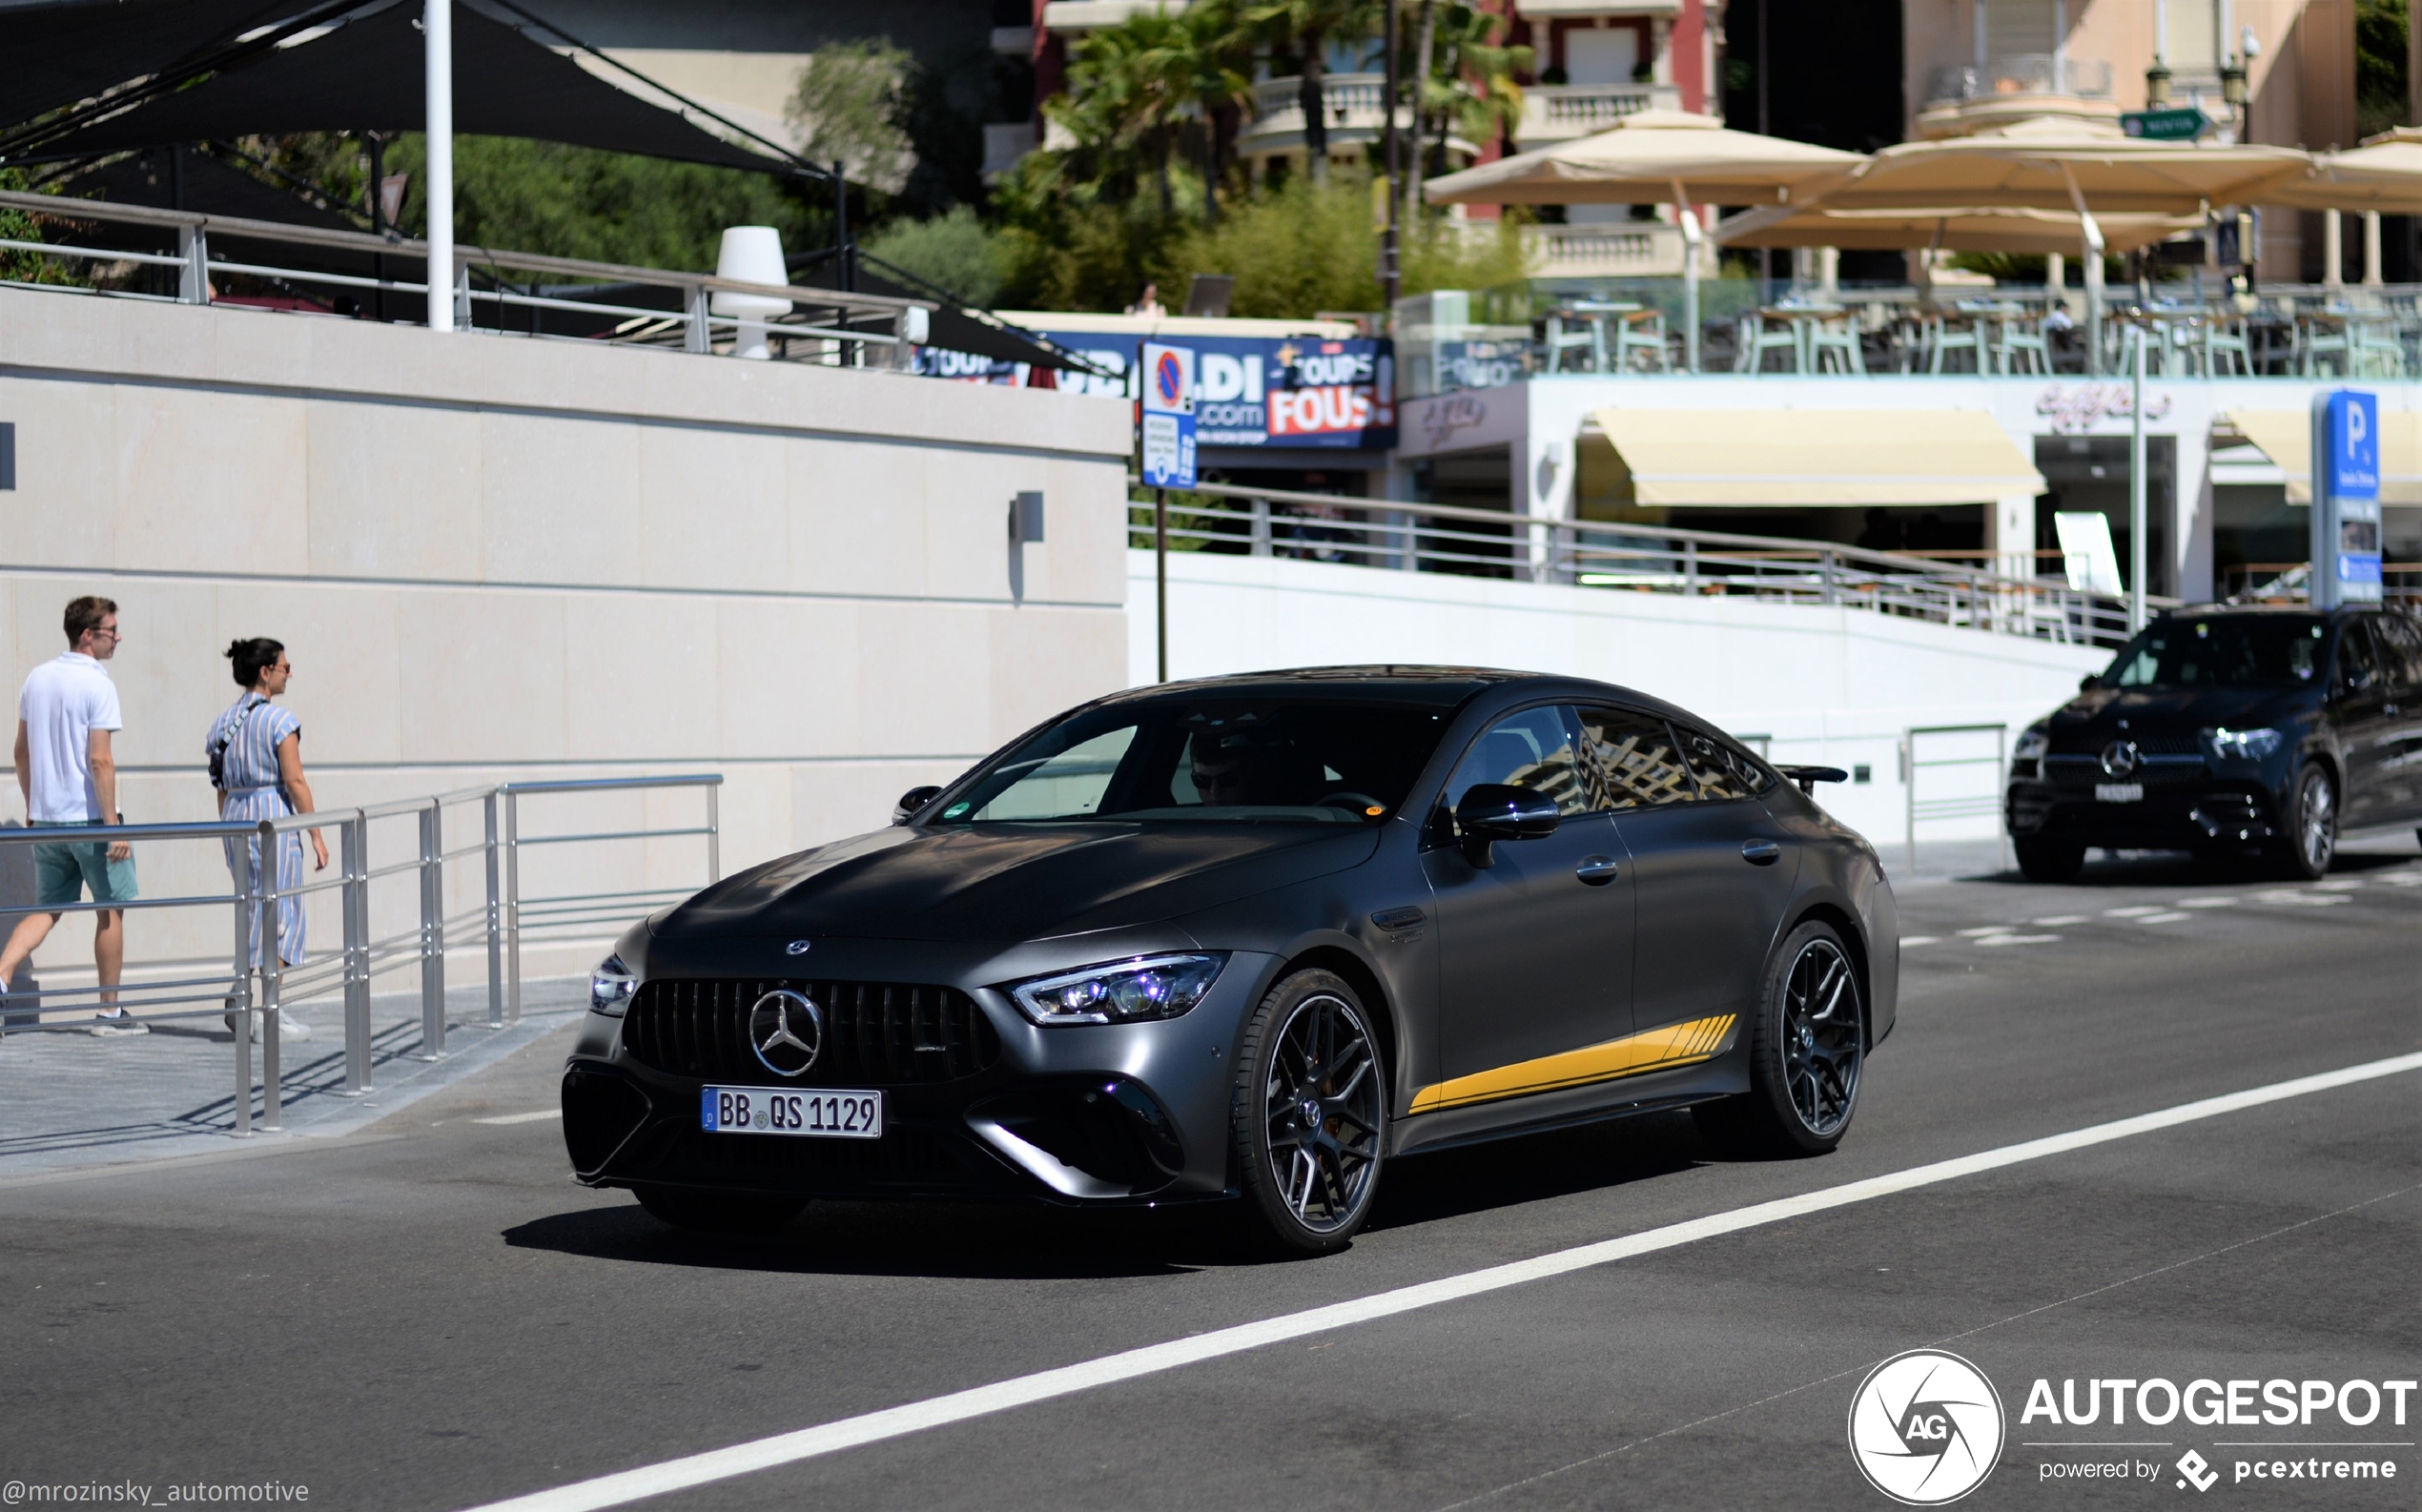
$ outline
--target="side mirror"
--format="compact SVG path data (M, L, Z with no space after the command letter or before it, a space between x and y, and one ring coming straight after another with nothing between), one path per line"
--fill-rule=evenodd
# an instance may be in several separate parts
M1518 841L1552 835L1561 821L1555 799L1539 791L1508 785L1479 784L1468 788L1453 812L1465 856L1475 868L1487 868L1493 864L1492 844L1498 841Z
M937 786L927 785L911 788L899 799L893 813L891 823L896 826L906 824L913 815L923 808L941 793L942 788Z
M2082 692L2092 691L2100 685L2099 676L2092 674L2088 674L2081 679L2078 689Z

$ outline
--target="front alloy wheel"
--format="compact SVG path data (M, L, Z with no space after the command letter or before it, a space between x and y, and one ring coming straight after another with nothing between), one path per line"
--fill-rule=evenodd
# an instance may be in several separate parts
M1840 1142L1855 1112L1863 1070L1864 1017L1860 981L1839 935L1829 926L1812 920L1789 934L1769 969L1764 995L1747 1031L1752 1076L1748 1093L1693 1107L1693 1118L1712 1144L1724 1153L1754 1156L1791 1156L1828 1153Z
M1244 1195L1263 1233L1284 1253L1314 1256L1343 1248L1367 1217L1384 1155L1387 1079L1365 1011L1350 986L1333 973L1315 970L1292 973L1271 990L1248 1024L1239 1054L1233 1140Z
M2290 876L2302 880L2318 880L2327 874L2334 855L2338 823L2335 784L2330 770L2317 764L2309 764L2298 772L2290 812L2290 828L2285 856L2286 869Z

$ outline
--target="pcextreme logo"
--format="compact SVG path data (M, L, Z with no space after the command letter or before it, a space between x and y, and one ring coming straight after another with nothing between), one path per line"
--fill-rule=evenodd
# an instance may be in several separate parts
M1860 1471L1878 1491L1906 1505L1932 1506L1953 1502L1981 1484L1992 1471L2003 1444L2004 1418L1999 1395L1987 1378L1969 1360L1944 1352L1920 1348L1891 1358L1871 1371L1854 1395L1847 1426L1850 1447Z

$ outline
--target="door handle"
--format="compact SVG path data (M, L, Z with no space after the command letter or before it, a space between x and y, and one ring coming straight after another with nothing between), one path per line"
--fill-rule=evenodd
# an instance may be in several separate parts
M1744 859L1755 865L1763 866L1773 865L1781 856L1781 847L1775 842L1760 840L1754 840L1742 844L1741 852Z
M1616 879L1619 873L1619 864L1615 859L1601 855L1592 855L1583 859L1575 868L1575 876L1586 885L1602 886Z

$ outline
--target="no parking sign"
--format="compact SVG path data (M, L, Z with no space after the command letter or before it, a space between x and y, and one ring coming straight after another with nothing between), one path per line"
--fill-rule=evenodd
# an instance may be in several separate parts
M1152 487L1192 487L1196 481L1195 353L1190 349L1147 342L1140 349L1143 373L1140 443L1143 484Z

